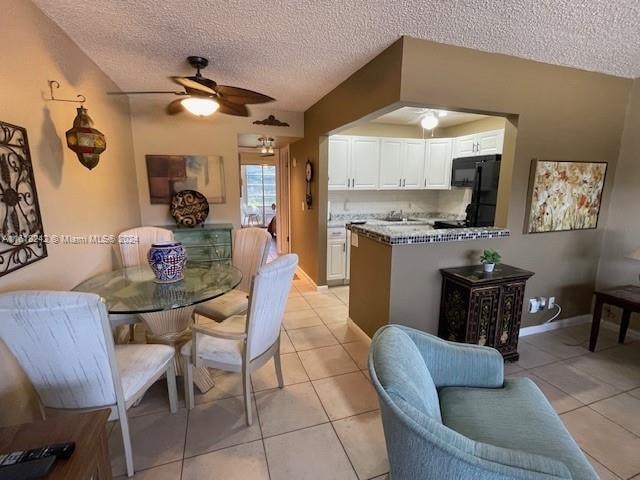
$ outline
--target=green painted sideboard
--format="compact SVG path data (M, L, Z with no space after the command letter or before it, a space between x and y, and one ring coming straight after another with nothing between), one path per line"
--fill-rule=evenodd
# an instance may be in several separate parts
M185 248L187 255L187 261L192 262L224 262L231 263L232 255L232 233L233 225L226 223L214 223L210 224L205 224L191 228L187 227L180 227L176 225L162 226L160 227L171 230L174 234L176 240L182 242Z

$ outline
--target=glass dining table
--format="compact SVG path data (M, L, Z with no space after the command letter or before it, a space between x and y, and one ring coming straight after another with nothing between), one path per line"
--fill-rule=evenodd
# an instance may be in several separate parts
M146 265L122 268L90 277L73 288L74 291L96 293L105 300L110 317L114 324L122 324L118 319L128 315L140 318L146 327L147 342L171 345L176 349L176 369L179 374L182 370L182 362L180 356L180 348L192 337L190 328L195 305L223 295L236 287L242 281L242 273L236 268L225 263L215 262L186 262L183 280L172 283L157 283L150 267ZM201 368L194 372L194 382L203 393L207 391L215 384L206 369Z

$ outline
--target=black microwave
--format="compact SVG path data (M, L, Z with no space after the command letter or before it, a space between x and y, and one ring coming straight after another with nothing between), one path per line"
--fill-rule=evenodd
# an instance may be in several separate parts
M479 176L483 185L495 183L497 188L497 182L499 174L501 155L484 155L486 156L465 157L453 159L452 166L451 185L457 187L476 187L475 182Z

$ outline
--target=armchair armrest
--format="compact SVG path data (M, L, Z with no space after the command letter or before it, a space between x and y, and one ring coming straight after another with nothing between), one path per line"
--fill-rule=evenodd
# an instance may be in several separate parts
M502 387L504 380L504 361L502 355L493 348L447 341L426 333L406 327L395 325L403 330L414 342L420 352L431 375L436 387L461 386L485 388L495 388Z
M478 442L475 446L475 456L484 461L490 462L500 473L508 475L513 474L513 469L518 470L519 478L527 478L536 479L540 478L567 479L571 479L572 476L567 466L560 461L545 456L496 446Z
M221 328L214 328L203 325L193 324L195 325L191 325L191 330L196 333L200 333L206 335L225 339L236 340L242 340L246 338L246 333L240 331L228 330Z

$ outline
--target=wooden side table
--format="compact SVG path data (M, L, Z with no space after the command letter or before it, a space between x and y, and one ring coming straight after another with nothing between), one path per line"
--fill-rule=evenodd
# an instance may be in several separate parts
M106 428L106 423L110 412L108 408L89 412L75 413L64 413L53 416L43 421L2 428L0 430L0 452L5 453L42 447L56 443L75 442L75 450L68 460L57 460L44 480L111 480L112 476Z
M595 298L595 303L593 315L589 347L589 351L595 351L601 320L604 303L618 307L623 310L618 341L620 343L624 343L632 311L640 314L640 286L626 285L594 292Z

